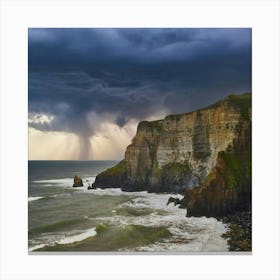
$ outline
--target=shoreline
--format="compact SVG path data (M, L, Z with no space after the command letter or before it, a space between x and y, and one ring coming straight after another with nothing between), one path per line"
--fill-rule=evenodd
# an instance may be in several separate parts
M216 218L220 221L226 224L228 228L226 232L221 235L222 237L226 239L228 244L229 248L228 248L230 252L252 252L252 215L251 211L243 211L220 218Z
M227 226L225 232L220 234L220 237L226 240L228 245L228 250L232 252L251 252L251 212L247 211L248 212L239 212L235 214L222 217L212 217ZM167 195L165 205L171 204L175 207L181 208L182 210L187 211L186 207L182 207L183 197L178 198L184 194L176 192L151 192L145 191L142 193L156 194L160 194ZM119 188L114 188L111 190L115 191L120 190L120 191L128 194L139 193L139 192L123 190ZM44 197L38 196L34 197L28 202L40 200ZM98 190L106 192L107 188L103 188ZM46 183L46 180L41 180L40 182ZM41 251L39 247L38 250L35 249L35 251ZM61 179L55 180L60 182ZM188 212L185 212L185 217L187 217L186 214ZM92 190L88 192L95 192ZM48 183L51 180L47 180ZM203 254L202 250L200 253Z

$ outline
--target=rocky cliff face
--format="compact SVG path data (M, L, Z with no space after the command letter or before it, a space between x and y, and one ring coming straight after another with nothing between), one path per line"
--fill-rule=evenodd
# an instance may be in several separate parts
M98 175L96 179L95 185L102 188L111 187L120 187L126 191L147 190L153 192L165 191L170 192L183 192L187 190L183 205L188 206L189 214L199 215L212 208L210 201L220 204L218 212L222 212L224 200L231 200L234 205L241 194L245 201L250 194L244 194L243 183L246 184L246 188L251 189L250 165L251 161L251 94L233 95L207 108L184 114L167 116L165 119L151 122L145 121L139 123L136 136L132 139L132 144L127 147L124 160L114 167ZM204 207L206 211L199 212ZM237 188L241 189L236 193Z

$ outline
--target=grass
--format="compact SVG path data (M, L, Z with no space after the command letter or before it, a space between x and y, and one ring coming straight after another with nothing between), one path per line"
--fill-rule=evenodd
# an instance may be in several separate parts
M223 159L225 163L225 167L221 174L224 178L227 184L228 189L229 188L233 188L238 186L242 184L245 179L251 177L251 172L250 163L247 161L240 159L235 155L233 154L227 153L223 151L219 153L219 156Z
M184 114L172 114L174 115L169 115L164 119L174 121L179 121L180 119Z
M216 175L214 171L211 171L206 177L204 181L204 185L205 183L206 185L210 183L214 178L215 180Z
M151 121L150 123L149 121L149 126L152 130L160 133L162 130L162 124L158 121Z
M251 108L252 104L252 97L251 93L244 93L246 94L238 95L229 95L227 99L233 106L239 110L242 116L245 120L250 120L249 112L249 108Z
M252 97L251 93L248 92L240 95L231 95L227 96L224 100L221 100L211 105L197 110L197 111L201 111L216 107L221 105L223 102L228 101L238 110L239 110L242 116L245 120L250 120L249 109L252 105ZM139 127L145 126L151 129L156 132L161 132L162 130L162 120L158 120L154 121L144 121L140 122ZM187 113L175 114L169 115L165 117L165 120L174 121L178 121L180 120L182 116L192 113L193 112L189 112Z
M190 167L188 163L184 162L170 162L163 166L162 165L162 170L163 174L169 175L182 174L189 173L190 171Z
M116 165L110 168L105 171L106 175L111 176L122 174L124 174L126 171L126 165L124 161L119 162L117 165Z

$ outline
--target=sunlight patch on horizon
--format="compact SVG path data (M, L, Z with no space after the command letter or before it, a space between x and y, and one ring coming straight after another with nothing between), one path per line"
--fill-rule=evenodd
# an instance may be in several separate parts
M111 123L103 123L100 127L100 132L96 135L92 136L90 140L93 151L94 157L96 159L117 159L119 160L124 158L125 151L127 146L131 144L131 139L135 136L138 123L139 122L135 120L131 120L122 128L121 128L115 124Z
M52 132L54 131L47 132L43 132L34 128L29 128L28 133L29 131L29 160L67 160L76 159L79 154L79 142L77 136L73 134L62 132Z
M29 128L29 160L78 160L80 153L80 141L78 136L72 133L60 132L52 132L54 131L44 132L33 128ZM98 160L122 159L126 148L131 142L131 140L135 134L138 122L134 121L130 121L125 127L121 128L114 124L110 123L105 123L100 126L100 133L91 137L90 140L92 158L87 159Z
M43 131L30 127L29 128L29 160L82 160L80 157L80 153L82 149L79 135L73 133L50 131ZM131 144L132 139L136 134L136 132L139 121L135 119L131 119L125 126L121 127L110 121L104 122L100 122L98 126L98 132L89 138L90 144L89 155L88 160L120 160L124 158L126 147ZM164 118L167 114L167 111L162 111L146 118L146 120L155 120ZM37 121L44 121L49 119L45 117L36 117Z

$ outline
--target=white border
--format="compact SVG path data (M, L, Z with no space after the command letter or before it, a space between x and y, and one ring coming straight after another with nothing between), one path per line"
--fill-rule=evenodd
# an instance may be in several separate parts
M279 262L279 220L279 113L279 1L209 1L68 1L7 1L1 1L1 150L1 206L0 279L152 279L280 279ZM48 255L28 255L27 246L27 27L253 27L253 207L253 256L221 256L217 255L199 256L195 255L181 256L130 256Z

